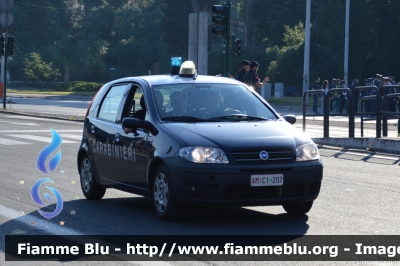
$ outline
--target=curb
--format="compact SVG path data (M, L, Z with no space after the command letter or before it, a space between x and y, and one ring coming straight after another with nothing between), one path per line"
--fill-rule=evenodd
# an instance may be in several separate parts
M26 113L18 111L12 111L0 110L0 114L6 114L19 115L33 117L45 118L50 119L65 120L73 122L83 122L85 121L85 117L79 116L75 116L55 115L49 115L37 113Z
M389 153L396 154L400 154L400 138L399 140L391 138L363 138L312 138L315 143L320 145L337 146L345 148L350 148L362 150L367 151L376 151Z

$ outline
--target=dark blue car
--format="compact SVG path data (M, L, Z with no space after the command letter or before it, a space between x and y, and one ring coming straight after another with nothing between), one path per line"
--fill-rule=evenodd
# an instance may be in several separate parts
M242 83L228 78L196 75L194 64L189 61L183 63L178 74L122 78L104 85L94 98L88 109L84 125L83 136L77 158L82 190L87 199L97 200L103 197L107 188L114 188L151 198L158 217L164 220L174 219L182 214L182 206L211 205L233 205L240 206L281 205L290 214L305 214L310 210L320 191L323 169L318 150L312 140L294 127L295 117L291 116L282 117L263 99L253 90Z

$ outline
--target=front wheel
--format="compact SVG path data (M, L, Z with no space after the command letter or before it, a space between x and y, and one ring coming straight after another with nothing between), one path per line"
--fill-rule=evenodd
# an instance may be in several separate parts
M175 197L175 195L169 175L167 169L164 165L160 165L157 169L155 173L153 184L153 196L154 206L158 217L162 220L174 220L180 216L180 210L179 205Z
M102 198L104 196L106 189L98 184L95 177L94 170L92 166L91 162L87 155L86 154L82 156L80 167L80 178L82 191L84 195L87 199L94 200L98 200Z
M284 205L282 206L287 213L293 215L303 215L307 213L311 210L313 203L313 201L308 201L310 202L305 202L300 204L292 205Z

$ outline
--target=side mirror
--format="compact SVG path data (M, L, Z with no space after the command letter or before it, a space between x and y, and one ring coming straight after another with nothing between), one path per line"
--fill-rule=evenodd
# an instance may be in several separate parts
M138 119L138 118L127 117L122 120L122 126L128 128L132 129L143 128L147 128L148 124L148 122L143 120Z
M295 115L288 114L290 115L284 115L283 118L289 123L293 125L294 123L295 125L296 119Z
M122 120L122 127L129 128L136 132L136 129L139 128L148 129L152 135L156 136L157 135L159 131L155 128L153 124L147 121L138 119L138 118L127 117Z

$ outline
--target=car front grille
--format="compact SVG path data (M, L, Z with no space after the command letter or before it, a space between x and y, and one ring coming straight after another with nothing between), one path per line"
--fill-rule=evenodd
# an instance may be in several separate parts
M261 149L245 150L232 150L232 154L236 164L266 164L279 163L292 162L294 159L294 154L291 148L264 148L266 149L259 148ZM262 160L259 155L261 151L267 151L270 157L266 160Z
M305 190L303 184L288 184L290 185L278 186L255 187L251 187L247 185L228 185L225 189L223 196L224 199L260 199L277 198L294 197L305 196Z

